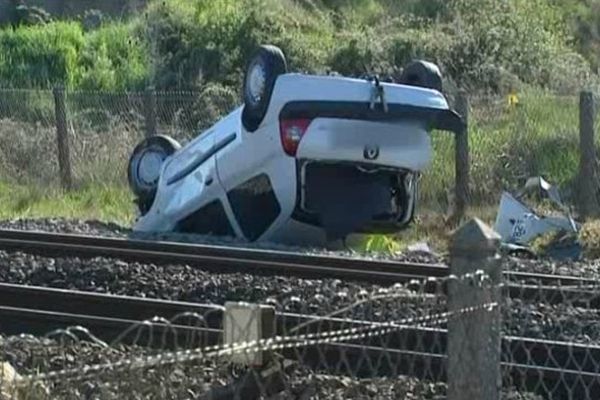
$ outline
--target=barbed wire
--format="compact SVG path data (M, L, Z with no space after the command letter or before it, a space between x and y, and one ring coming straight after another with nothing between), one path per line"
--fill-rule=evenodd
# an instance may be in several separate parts
M285 318L292 318L295 314L278 313L278 319L284 328L282 333L273 337L256 340L237 341L230 344L221 343L214 345L167 351L164 341L154 350L146 350L141 353L129 350L106 362L78 362L66 355L52 356L62 346L89 343L100 352L110 352L117 346L120 339L108 344L83 327L74 327L50 332L44 340L59 341L48 348L48 342L40 342L41 353L38 357L59 360L65 357L71 366L62 366L55 361L46 367L25 373L14 384L21 388L48 385L58 385L64 389L77 382L112 382L111 374L131 374L135 371L148 371L151 375L166 368L197 368L201 363L231 360L231 356L267 352L279 353L291 350L315 348L318 352L326 351L327 346L340 345L340 356L344 358L355 350L354 346L373 346L363 343L373 338L389 336L393 333L420 327L435 327L466 314L480 311L487 312L499 304L488 303L453 311L433 312L428 311L423 315L413 315L395 318L379 315L375 309L392 311L392 315L401 315L406 311L397 308L398 302L416 302L446 301L443 285L460 278L477 286L485 286L490 282L482 271L459 277L453 276L418 280L384 289L377 289L367 294L367 298L361 298L337 309L319 316L309 315L311 327L301 322L289 326ZM126 330L119 338L123 338L141 329L149 331L160 326L161 332L177 330L176 321L181 320L181 315L168 320L156 318L138 323ZM367 303L371 304L374 319L370 321L359 321L348 318L332 318L345 315L353 315L357 308L363 308ZM5 344L9 349L20 344L19 340L37 340L30 335L17 338L10 338ZM384 352L393 350L383 339L377 346ZM378 372L380 362L371 365L373 376ZM302 366L304 358L300 353L296 357ZM242 331L248 327L235 325L234 329ZM204 321L203 316L196 315L195 321ZM305 332L298 332L309 327L316 330ZM132 344L138 343L138 339L134 338ZM335 368L333 363L329 368Z
M377 380L381 374L390 378L385 385L404 381L401 373L434 382L444 382L445 376L436 361L447 357L446 340L452 321L473 324L493 312L501 311L502 325L501 357L503 389L512 392L529 393L556 398L595 399L595 381L600 378L600 331L597 327L597 304L600 297L600 285L558 284L515 280L495 285L486 274L480 272L463 276L415 281L385 289L371 290L366 296L318 315L286 313L278 309L288 303L283 301L276 305L279 330L275 336L253 340L243 340L251 322L234 322L232 329L241 333L234 342L170 348L159 333L146 344L134 336L140 331L173 332L180 328L178 317L168 320L157 318L136 324L117 340L108 344L83 327L52 331L42 340L32 336L5 339L0 347L13 352L33 346L40 349L23 353L39 367L26 370L17 383L22 386L44 385L54 393L67 393L87 385L131 385L130 390L141 390L135 384L155 380L171 390L179 390L182 384L171 380L174 371L186 371L187 376L210 382L205 388L194 386L197 393L208 393L219 382L226 386L238 381L234 356L252 357L257 354L275 354L275 360L297 360L293 372L283 372L298 385L322 371L337 379L355 379L360 368L363 379ZM498 289L502 292L501 302L492 301L484 295L481 302L454 310L448 309L448 285L452 282L464 282L463 289L491 293ZM70 356L66 346L90 346L78 356ZM207 318L196 314L189 323L202 327ZM82 355L94 352L108 355L78 360ZM477 338L466 335L464 339L466 348ZM131 335L134 341L118 343ZM392 361L401 354L404 361ZM128 381L114 381L126 375ZM485 373L465 370L464 374ZM270 369L270 361L260 372ZM223 324L228 323L228 316L223 316ZM47 364L42 360L55 360Z

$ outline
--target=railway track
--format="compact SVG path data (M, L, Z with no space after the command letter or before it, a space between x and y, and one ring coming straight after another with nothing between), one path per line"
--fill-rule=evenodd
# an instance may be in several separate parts
M425 277L443 277L449 273L445 265L386 261L374 261L350 258L310 255L288 252L195 244L150 241L63 234L30 231L0 230L0 249L52 256L104 257L158 264L185 264L208 270L292 275L307 277L352 279L375 283L404 282Z
M158 346L162 348L178 348L197 347L217 344L222 342L222 306L168 301L18 285L0 284L0 330L5 334L14 335L24 333L42 335L51 330L83 325L103 340L130 343L133 339L138 345ZM317 369L339 366L342 361L348 366L352 366L354 375L366 377L373 374L373 368L377 365L377 373L383 375L411 374L420 379L445 380L446 329L409 327L382 336L304 348L300 351L288 350L281 351L285 356ZM600 394L600 346L593 346L506 336L503 340L503 366L510 372L505 376L520 386L534 389L538 394L558 396L565 391ZM277 330L280 335L301 334L371 326L373 322L287 313L277 313ZM134 324L138 326L126 335L121 334ZM152 324L140 322L153 319Z
M0 230L0 249L50 256L93 258L98 256L158 264L185 264L207 270L288 275L316 278L331 277L386 285L430 277L441 278L447 276L449 271L445 265L357 259L229 247L96 237L28 231ZM42 335L50 330L77 325L86 327L103 339L165 347L196 346L216 344L222 340L222 308L212 305L135 298L74 291L0 284L0 328L4 334L28 333ZM512 381L533 389L540 394L560 397L564 393L600 396L600 347L505 337L503 343L505 354L512 355L503 362ZM442 379L445 372L445 353L446 331L412 327L386 336L386 347L381 346L381 338L360 343L350 342L330 344L320 348L306 348L301 353L303 363L320 367L325 356L329 365L337 365L340 360L356 367L356 375L366 374L368 366L377 365L382 374L413 373L424 379ZM553 304L565 302L574 305L600 309L600 287L596 280L571 276L505 271L505 287L511 297L544 301ZM363 326L368 322L319 318L319 324L309 324L314 316L280 313L277 318L279 334L285 334L293 327L306 324L305 333L317 328L322 331ZM298 352L288 351L284 354L291 358L298 357ZM151 325L138 323L158 316ZM139 327L123 336L126 330L135 324ZM177 321L167 322L177 316Z
M150 241L41 232L37 231L0 230L0 249L8 251L20 251L32 254L66 257L76 256L84 258L103 257L160 264L185 264L207 270L223 272L246 272L260 274L276 274L315 278L323 278L327 277L360 281L381 284L388 284L432 277L437 279L449 275L448 266L441 264L431 264L385 260L378 260L333 256L310 255L291 252L208 245ZM600 282L593 279L560 275L510 271L504 271L507 282L517 282L535 285L581 287L591 288L600 286Z

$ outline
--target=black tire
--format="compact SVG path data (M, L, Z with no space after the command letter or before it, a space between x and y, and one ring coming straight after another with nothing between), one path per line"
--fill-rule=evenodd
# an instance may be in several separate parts
M242 115L242 122L246 130L252 132L258 129L264 118L267 112L274 86L278 76L287 72L287 66L284 54L278 47L268 45L264 45L259 48L256 54L249 62L245 73L243 92L244 109ZM261 65L263 69L265 82L263 93L259 98L255 98L250 91L250 74L257 64Z
M155 197L158 182L158 178L152 182L142 182L139 176L139 165L140 156L145 152L156 152L165 158L180 149L181 145L171 137L163 135L157 135L146 138L135 147L129 159L128 170L128 181L130 188L136 197L135 201L142 215L144 215L151 207Z
M427 61L417 60L408 64L404 69L400 77L400 84L404 84L413 86L417 86L435 90L442 92L443 88L441 73L437 65Z

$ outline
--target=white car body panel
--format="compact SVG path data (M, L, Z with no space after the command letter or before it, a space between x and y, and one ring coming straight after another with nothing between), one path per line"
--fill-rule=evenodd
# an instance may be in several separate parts
M415 171L421 171L427 168L431 161L432 150L430 137L425 128L417 121L397 123L388 123L327 118L318 118L312 122L300 143L297 154L297 158L325 161L354 161L369 164L395 167ZM378 148L380 152L377 159L369 160L364 158L364 150L366 146Z
M308 101L314 100L319 101L323 100L330 101L349 101L365 102L370 100L373 87L371 82L359 79L333 76L314 76L291 73L280 76L275 85L271 102L270 110L265 119L270 120L286 103L297 100ZM392 103L444 110L448 109L448 105L444 96L438 91L419 87L397 84L381 83L388 103Z
M253 132L246 131L241 122L243 106L234 111L165 160L162 166L155 199L149 211L135 222L134 231L151 232L163 232L175 229L179 221L215 199L220 199L236 237L245 238L228 198L227 193L257 175L264 174L268 177L280 208L279 214L258 240L309 241L321 242L325 236L321 228L292 219L298 200L299 179L296 171L299 160L369 164L405 171L421 172L430 164L432 156L431 143L426 121L419 119L384 121L323 117L314 118L300 142L295 158L283 152L279 123L281 112L288 103L317 101L370 103L374 84L365 80L337 77L285 74L277 78L268 110L259 128ZM443 95L437 91L411 86L382 83L386 102L391 105L403 105L438 110L448 110L448 105ZM377 146L379 153L376 159L364 159L365 146Z

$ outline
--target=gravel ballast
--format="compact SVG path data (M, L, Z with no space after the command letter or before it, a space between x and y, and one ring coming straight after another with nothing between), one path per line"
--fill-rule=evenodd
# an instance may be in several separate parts
M258 242L250 243L237 238L175 233L146 233L134 232L129 228L115 224L96 221L71 220L55 218L53 219L25 219L0 221L0 229L10 229L71 234L125 238L156 241L170 241L184 243L228 246L255 249L295 252L306 254L338 256L359 258L369 260L387 259L392 260L428 263L438 263L442 261L441 256L417 251L391 254L379 252L359 252L348 249L332 249L296 246L272 242Z
M377 285L331 279L303 279L290 276L266 276L241 273L221 273L209 272L183 265L159 265L119 261L105 258L83 259L73 257L63 258L51 258L19 253L8 253L0 251L0 281L10 283L52 287L133 296L205 303L223 304L227 301L242 301L274 304L282 310L324 315L367 298L383 288ZM544 304L542 299L531 302L517 300L511 302L505 314L505 333L557 340L574 340L580 342L600 344L600 316L596 310L584 310L564 304L555 306ZM130 233L124 228L98 222L57 220L26 220L5 222L0 227L123 237ZM505 269L574 275L595 278L598 274L598 263L580 263L560 264L549 261L508 259ZM378 319L418 316L432 310L441 310L427 302L414 300L394 303L395 309L390 313L384 315L376 309L370 310Z
M126 262L106 258L82 259L73 257L51 258L19 253L0 252L0 282L6 282L153 298L222 304L226 301L240 301L269 303L288 311L319 314L326 314L366 299L384 290L383 286L331 279L304 279L288 276L266 276L237 273L221 273L209 272L183 265L158 265ZM539 301L528 302L517 299L508 302L504 316L504 334L600 345L600 311L571 307L566 304L552 306ZM445 384L424 382L410 378L361 380L336 376L298 374L290 376L294 397L276 397L283 399L313 395L317 398L389 398L445 399ZM134 390L145 387L140 398L160 392L153 384L164 386L165 381L180 390L184 387L191 399L206 391L206 382L227 381L221 374L222 366L209 363L202 366L196 381L180 370L170 370L158 378L152 374L143 377L135 373L137 381ZM131 237L131 232L124 227L96 222L53 220L21 220L0 223L0 228L33 230L117 237ZM95 345L82 342L66 349L45 343L43 353L56 363L52 368L73 364L83 365L121 359L128 356L126 348L100 349ZM596 278L600 276L599 263L557 263L550 261L509 259L504 269ZM379 320L402 317L415 317L434 310L441 311L443 306L421 299L408 299L378 307L377 303L359 311ZM11 362L22 373L31 372L40 358L30 353L40 347L22 339L1 342L0 349L3 359ZM120 398L119 385L103 385L96 380L87 380L76 386L80 390L76 395L92 398ZM310 253L355 256L352 252L294 248L287 246L261 244L254 247L288 251L301 251ZM425 262L439 262L440 258L419 254L395 256L391 258ZM214 244L239 245L235 242L201 240L197 237L180 237L176 240ZM533 396L510 393L504 399L538 399ZM384 255L362 256L368 258L390 258ZM162 240L174 238L161 236Z
M447 258L441 255L430 254L421 252L409 252L393 254L377 252L364 253L348 250L331 250L323 248L311 248L287 245L269 242L249 243L233 238L221 238L202 235L178 234L174 233L146 234L132 232L130 228L111 223L96 221L73 220L57 218L47 218L45 219L24 219L0 221L0 229L12 229L111 237L150 240L157 240L251 248L270 250L299 252L306 254L327 255L360 258L371 260L381 259L430 263L447 263ZM565 275L596 279L600 279L600 260L588 260L575 262L569 261L557 261L550 259L534 260L510 257L504 266L505 270Z
M0 221L0 229L25 230L46 232L83 235L113 237L126 237L131 234L131 230L117 224L98 221L71 220L58 218L48 218L44 219L24 219L6 220Z
M106 347L96 343L85 341L77 342L29 337L0 337L0 357L11 365L21 375L70 370L75 372L61 377L38 381L35 386L25 389L25 392L37 399L70 399L74 398L101 399L155 399L178 398L203 399L236 381L236 377L245 376L236 368L232 368L224 358L212 358L171 364L150 368L132 368L122 362L129 360L142 360L153 353L147 349L133 348L124 346ZM353 377L338 366L334 375L307 369L298 365L283 367L283 378L286 383L281 392L276 392L265 398L277 400L324 399L400 399L441 400L446 398L447 386L445 382L426 381L406 376L362 378ZM540 396L504 389L501 398L505 400L541 400ZM98 365L121 365L115 369L105 368L82 374L83 368ZM240 392L247 394L246 389Z
M42 286L143 297L206 303L223 304L227 301L241 301L273 304L278 308L287 311L325 315L371 297L386 288L377 285L331 279L304 279L288 276L266 276L237 273L215 273L180 265L158 265L126 262L103 258L86 259L72 258L50 258L20 253L0 252L0 281L8 283ZM516 299L507 307L504 319L506 333L555 340L574 340L580 342L600 344L600 316L597 310L582 310L567 304L551 306L538 301L527 302ZM368 307L356 307L354 317L380 320L416 317L435 310L443 312L443 306L430 299L426 300L420 298L386 302L374 302Z

